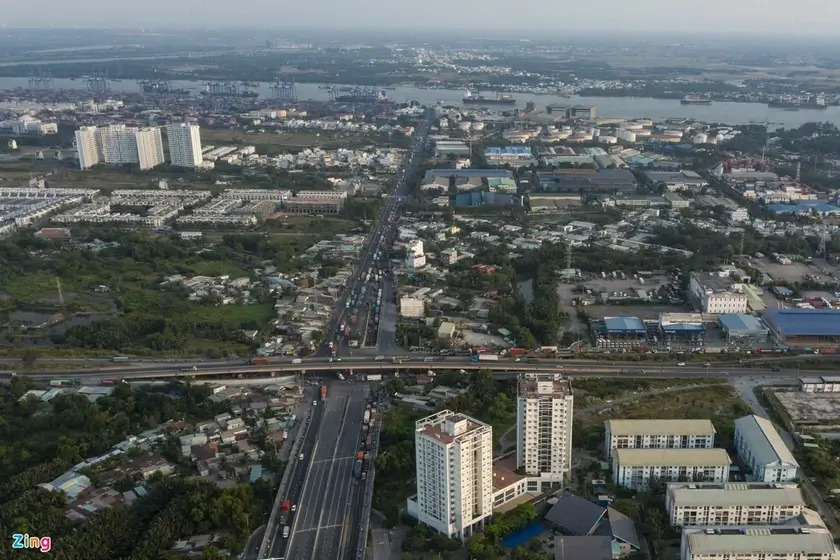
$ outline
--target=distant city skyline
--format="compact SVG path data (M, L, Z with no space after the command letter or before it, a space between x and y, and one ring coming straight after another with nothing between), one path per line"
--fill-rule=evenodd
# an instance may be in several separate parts
M43 0L36 11L28 3L8 1L3 7L3 28L28 27L229 27L254 27L254 22L292 30L299 26L328 30L345 30L350 32L404 29L420 30L506 31L507 36L527 37L534 32L554 31L558 40L571 31L592 31L601 34L637 32L682 33L739 33L753 37L768 34L808 36L833 34L840 23L840 4L829 0L803 0L792 11L789 3L778 0L710 0L688 3L671 0L646 0L640 3L630 3L623 0L603 0L595 5L575 4L570 5L542 0L529 2L525 11L505 0L485 0L480 3L429 0L419 5L382 0L359 0L355 2L322 0L304 5L302 10L276 0L253 0L243 7L233 9L229 2L218 0L145 0L142 10L133 10L128 4L121 7L110 0L80 0L70 3L63 0Z

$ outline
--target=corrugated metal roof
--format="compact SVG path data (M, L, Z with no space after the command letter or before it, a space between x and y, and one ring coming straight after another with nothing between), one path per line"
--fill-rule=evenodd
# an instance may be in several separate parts
M840 310L826 309L772 309L765 312L765 318L782 336L840 336Z
M747 314L722 314L718 316L720 322L729 332L740 333L750 333L767 332L768 329L754 316Z
M735 420L735 432L740 435L749 447L756 462L761 465L766 465L782 463L799 467L797 462L783 441L777 430L769 420L755 415L751 415Z
M725 449L713 448L711 449L616 449L613 456L620 466L644 466L659 467L682 466L713 467L729 467L731 462Z
M607 317L603 319L607 331L628 332L646 332L646 328L644 322L640 319L636 317Z

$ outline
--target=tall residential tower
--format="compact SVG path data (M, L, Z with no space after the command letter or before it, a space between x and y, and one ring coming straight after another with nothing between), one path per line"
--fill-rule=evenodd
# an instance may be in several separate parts
M416 465L418 521L450 537L465 540L491 517L493 505L492 427L468 416L446 410L420 420L416 424Z
M151 169L164 163L160 128L145 128L139 129L119 124L100 127L82 127L75 132L77 151L80 169L87 169L100 163L116 165L137 164L141 170Z
M557 374L525 374L520 377L518 385L517 410L517 469L523 469L528 478L527 485L528 491L543 491L543 487L561 486L570 474L572 451L573 393L570 381Z
M186 123L175 123L167 126L167 133L170 155L171 164L174 166L193 168L201 166L203 160L199 126Z

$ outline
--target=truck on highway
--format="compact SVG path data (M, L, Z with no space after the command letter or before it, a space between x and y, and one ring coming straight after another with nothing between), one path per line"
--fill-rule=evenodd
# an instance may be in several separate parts
M367 381L372 381L370 382L377 381L381 381L382 379L382 375L380 374L368 374L367 377Z
M367 425L370 421L370 410L368 409L367 408L364 412L363 422Z
M193 367L189 367L181 368L181 372L185 372L198 371L198 367L196 366L191 366Z
M385 358L385 356L383 355L378 355L375 357L375 361L383 361Z
M269 365L272 363L271 362L270 358L264 357L253 357L255 358L251 358L250 363L252 365Z
M499 358L498 355L492 354L480 354L472 356L472 361L476 362L483 361L498 361Z
M287 525L289 520L289 515L291 507L291 503L288 498L283 501L281 506L280 519L280 525Z
M283 527L283 537L284 539L288 539L290 534L290 527L287 525Z
M68 378L63 379L54 379L49 382L50 386L55 387L69 387L75 385L75 380Z
M114 363L126 363L130 361L129 357L123 356L115 356L110 360Z
M357 459L354 465L353 474L355 478L360 478L362 474L362 469L363 461Z
M122 381L119 379L113 378L109 378L107 379L103 379L99 382L103 385L107 385L108 386L112 385L116 385Z
M292 364L300 364L302 363L302 359L300 358L296 358L292 360Z
M327 397L327 389L326 385L322 384L320 388L321 400L325 401Z
M366 451L370 451L372 443L372 440L371 435L367 435L365 439L365 449Z

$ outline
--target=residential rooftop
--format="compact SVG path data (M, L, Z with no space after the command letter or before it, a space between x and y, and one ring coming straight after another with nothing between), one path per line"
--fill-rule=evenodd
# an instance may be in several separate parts
M735 420L736 431L749 441L752 455L757 463L762 465L777 464L781 463L798 466L797 462L770 420L754 415L750 415Z
M801 554L835 554L836 550L831 533L823 527L796 527L772 525L760 526L753 526L686 529L684 535L688 553L693 556L727 555L731 556L753 554Z
M675 506L706 506L710 507L721 506L806 506L800 489L794 484L775 484L759 483L755 484L741 483L725 484L713 483L670 483L667 490Z
M562 377L557 374L545 374L543 375L525 375L520 377L518 385L518 396L528 398L540 398L544 397L563 398L573 394L570 380Z
M728 453L724 449L712 448L710 449L616 449L614 453L614 459L620 466L645 466L658 467L681 466L712 467L728 467L731 463Z
M612 419L604 422L612 435L629 435L652 436L663 435L690 436L712 434L717 433L711 421L707 419Z

